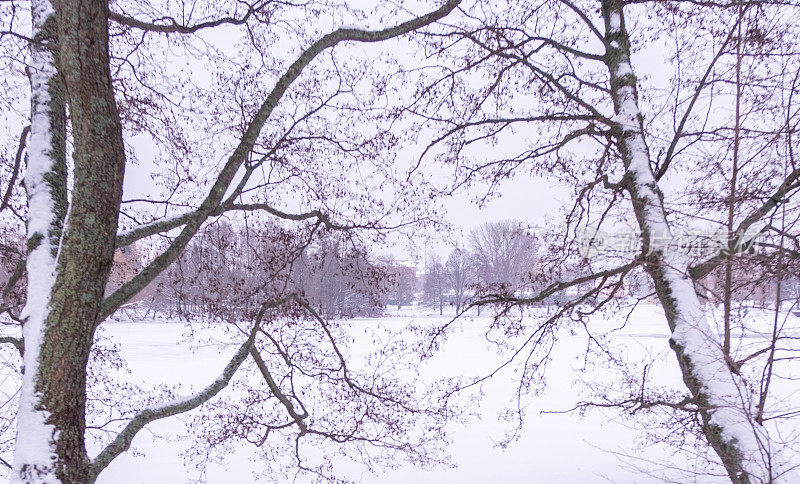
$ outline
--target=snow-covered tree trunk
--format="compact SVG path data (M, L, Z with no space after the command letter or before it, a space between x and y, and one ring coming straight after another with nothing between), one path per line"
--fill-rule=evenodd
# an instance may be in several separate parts
M711 330L689 274L689 258L670 245L671 231L663 204L663 196L651 166L649 152L638 102L637 81L630 62L630 42L625 27L621 0L602 0L602 10L606 31L606 49L605 62L610 73L610 82L616 115L614 121L618 130L620 152L625 165L627 182L647 253L647 269L654 281L657 294L664 308L672 334L670 343L677 356L683 379L698 406L705 435L722 462L732 482L739 484L784 482L780 475L781 467L777 463L777 450L767 437L766 430L754 421L755 406L750 394L741 378L728 365L721 345Z
M28 202L27 246L28 252L26 267L28 278L26 305L22 313L24 345L24 368L19 410L17 418L18 431L14 467L10 482L53 482L56 458L54 443L56 428L48 423L49 413L41 407L41 394L36 387L41 348L51 291L54 283L56 258L66 207L65 115L63 90L55 62L57 39L55 12L49 0L32 0L32 38L29 71L31 90L31 133L28 150L25 180Z
M86 367L112 261L124 170L124 153L119 116L111 87L107 33L108 7L104 0L51 2L36 0L32 3L35 37L31 53L32 123L26 182L29 201L28 297L24 314L24 371L13 482L88 482L89 462L85 448ZM74 181L69 212L61 230L66 204L66 171L64 157L64 100L69 104L74 138Z

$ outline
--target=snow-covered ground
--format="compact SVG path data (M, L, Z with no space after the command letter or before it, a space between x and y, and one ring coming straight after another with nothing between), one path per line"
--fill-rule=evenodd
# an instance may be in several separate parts
M581 419L574 413L541 413L567 409L582 398L576 383L577 371L583 364L585 335L562 335L548 365L546 391L528 399L527 419L522 438L503 449L495 446L509 428L507 422L498 422L498 413L514 394L514 375L502 373L486 385L478 417L465 425L451 425L452 444L448 449L457 468L422 470L407 466L376 476L365 474L344 460L337 469L344 476L365 482L398 483L419 482L444 483L527 482L635 483L662 482L664 474L648 476L635 469L636 465L647 467L646 461L669 459L668 449L658 446L644 447L638 445L641 433L613 412L590 411ZM106 324L107 334L120 342L134 379L144 383L182 383L186 385L202 385L214 376L225 363L230 350L221 354L217 346L194 347L185 343L185 325L172 323L139 322ZM184 482L198 476L195 469L185 467L179 454L187 444L174 438L186 433L183 420L172 418L151 425L134 440L134 447L144 455L137 456L130 452L117 459L101 476L100 483ZM681 389L680 378L668 342L666 323L656 306L645 306L637 309L627 326L612 336L611 343L627 352L631 360L653 358L657 361L655 369L661 383ZM489 318L474 318L448 339L441 357L435 358L425 369L432 374L484 374L496 359L495 353L483 337ZM260 468L258 462L251 462L249 449L244 448L223 462L209 466L207 478L211 483L254 482L253 472ZM354 334L361 333L364 326L389 325L399 327L410 322L435 322L435 317L405 313L382 319L357 319L350 322ZM677 482L685 482L686 477L676 471L664 471ZM675 462L676 466L691 467L691 463Z
M526 424L521 438L503 449L496 445L510 428L509 423L498 421L498 414L515 394L515 374L503 373L486 383L477 417L464 424L451 424L452 444L447 448L456 467L422 470L406 465L379 475L364 474L360 468L343 459L336 467L341 476L367 483L481 483L504 482L591 483L661 483L665 477L677 482L726 482L722 479L689 480L676 470L666 470L646 462L670 460L669 448L640 445L642 433L612 411L590 411L582 418L574 413L547 413L567 409L583 398L577 380L584 362L587 337L579 332L560 336L547 369L547 387L541 394L527 398ZM132 381L146 386L181 384L184 391L204 385L217 375L233 351L232 346L221 351L220 346L187 343L187 328L183 323L158 321L112 322L104 324L104 334L119 343L130 368ZM101 484L188 482L198 477L198 470L185 465L180 453L187 448L185 419L175 417L152 423L134 439L133 450L123 454L102 473L99 480ZM623 329L612 333L609 343L626 353L629 361L656 360L652 370L659 382L679 390L682 386L674 357L669 349L666 323L657 306L639 306ZM424 367L431 377L443 375L479 375L487 372L497 360L496 351L482 338L490 319L483 317L466 320L461 328L449 337L440 354ZM242 447L223 461L209 465L206 478L211 483L237 483L258 482L254 476L263 465L257 460L252 461L252 449ZM405 311L383 319L356 319L348 322L358 345L365 328L387 326L397 329L411 323L434 324L442 319L436 316ZM610 330L620 323L605 316L598 324ZM598 381L614 381L601 370L594 370ZM692 462L674 461L676 466L690 469ZM645 467L657 474L647 475L634 467ZM303 477L293 482L306 482Z

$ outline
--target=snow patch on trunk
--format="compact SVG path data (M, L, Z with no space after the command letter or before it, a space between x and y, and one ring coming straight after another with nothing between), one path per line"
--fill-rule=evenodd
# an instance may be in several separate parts
M29 252L26 263L28 278L26 304L21 314L24 324L22 332L24 340L24 369L17 422L17 436L15 448L15 460L11 483L54 483L58 481L54 474L56 457L54 444L57 434L55 427L46 423L48 413L37 409L41 397L35 389L45 321L48 314L50 295L55 278L55 261L50 233L56 221L54 198L44 176L53 170L52 147L52 131L49 87L53 78L57 73L52 53L45 48L33 46L31 52L30 78L32 103L30 144L28 154L25 183L28 194L28 217L27 232L28 240L39 239L38 246ZM31 4L34 36L40 31L47 20L55 11L48 0L33 0Z

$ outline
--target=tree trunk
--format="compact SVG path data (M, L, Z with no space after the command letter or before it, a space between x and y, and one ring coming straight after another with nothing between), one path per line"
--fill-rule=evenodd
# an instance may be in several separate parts
M705 436L721 460L732 482L737 484L776 482L773 452L764 429L752 420L753 403L740 377L729 369L722 347L712 333L688 272L690 259L668 245L672 236L663 203L663 197L652 170L648 146L644 135L642 118L638 105L637 81L630 64L630 43L624 24L621 0L603 0L602 7L605 22L607 50L605 60L610 73L611 89L615 108L620 150L626 170L626 179L648 256L646 269L652 278L672 332L670 343L677 357L684 381L699 409Z
M39 274L29 268L29 287L34 289L26 304L36 304L32 297L41 299L40 289L48 294L49 304L40 306L41 317L37 322L30 318L26 321L25 343L26 363L23 385L23 404L30 395L35 413L43 420L37 429L24 428L20 422L14 477L19 482L87 482L89 462L86 454L84 437L85 425L86 367L100 308L112 262L124 170L124 151L120 122L111 84L108 44L108 6L105 0L60 0L55 3L55 14L45 1L34 7L34 14L45 15L49 33L57 23L58 46L56 59L49 57L51 74L55 78L54 59L65 85L74 139L74 186L62 240L53 272ZM30 438L39 439L39 446L33 450L23 442ZM31 205L31 220L40 215ZM39 338L31 337L38 324Z

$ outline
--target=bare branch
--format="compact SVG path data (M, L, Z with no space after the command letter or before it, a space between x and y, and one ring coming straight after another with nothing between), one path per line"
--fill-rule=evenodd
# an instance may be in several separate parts
M584 11L569 0L558 0L562 3L575 12L582 21L589 27L592 32L597 38L605 43L605 37L588 17Z
M569 288L599 279L607 279L616 275L625 274L641 263L638 258L628 263L615 268L597 272L567 281L560 281L551 284L534 296L523 298L516 297L512 295L493 294L472 303L470 306L478 307L486 305L497 304L501 303L519 305L528 305L538 303L555 294Z
M2 294L4 298L8 297L11 293L11 292L22 277L24 275L26 266L26 258L21 258L17 263L13 271L6 284Z
M273 394L282 404L300 429L300 436L308 432L308 428L304 421L308 416L308 412L303 412L302 414L298 414L290 400L283 394L269 371L264 361L261 357L256 346L250 347L250 353L267 384Z
M9 181L8 186L0 204L0 212L9 206L11 196L18 177L21 165L22 155L26 144L26 140L31 128L30 125L24 127L20 136L19 142L11 177Z
M109 12L109 19L122 25L139 29L147 32L170 33L191 34L207 28L211 28L223 25L242 25L246 23L252 15L262 9L266 3L262 3L260 6L248 5L248 10L241 18L230 17L226 17L211 21L202 22L194 25L189 26L179 24L173 17L167 17L163 19L169 23L163 24L159 24L152 22L146 22L115 12Z
M253 345L265 313L268 309L277 307L290 300L293 296L288 296L274 301L264 303L261 307L247 339L240 347L225 367L221 375L204 389L192 396L142 410L131 420L112 442L105 447L92 462L90 471L92 482L96 479L100 472L104 469L119 455L127 450L136 434L145 426L153 421L187 412L198 407L215 396L226 387L238 369L247 357Z
M742 9L737 20L718 50L715 56L709 64L703 76L700 80L695 90L687 108L670 143L665 156L661 165L655 173L656 180L660 180L665 174L670 165L678 144L684 133L685 126L693 110L694 106L707 85L707 81L717 62L722 56L727 46L733 38L746 10Z
M738 226L734 232L728 246L719 251L715 256L690 268L690 276L695 280L701 279L710 273L732 253L748 248L752 244L753 238L748 241L744 239L750 228L780 204L784 202L787 194L800 186L800 168L791 171L775 192L764 203L745 218Z

